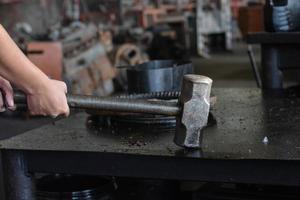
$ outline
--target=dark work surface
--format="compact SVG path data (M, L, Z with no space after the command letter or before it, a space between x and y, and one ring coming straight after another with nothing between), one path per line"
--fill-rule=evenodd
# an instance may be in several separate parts
M284 160L300 160L300 101L295 98L267 98L263 99L260 90L254 89L213 89L214 93L217 97L217 102L216 107L212 111L218 122L216 126L205 129L204 133L203 148L201 154L189 155L191 159L195 158L224 159L261 159ZM0 141L1 149L45 151L86 152L108 153L148 155L157 156L184 156L182 148L175 146L172 141L174 133L173 130L165 131L160 130L153 127L145 127L141 130L137 130L124 128L115 130L109 129L89 129L85 126L92 122L87 119L88 115L84 113L78 113L73 116L25 133L9 139ZM268 137L268 143L263 143L264 137Z
M300 44L300 32L290 32L276 33L263 32L259 33L252 33L248 34L246 39L248 44L259 44L257 43L266 44Z
M53 120L48 118L34 117L28 117L24 112L20 112L14 111L16 112L8 112L0 113L0 140L9 138L25 132L26 131L36 128L51 122Z
M0 113L0 140L6 139L23 133L26 131L39 127L48 123L52 121L52 119L46 118L29 117L24 114L26 113L14 111L16 112L8 112ZM2 170L2 157L0 153L0 199L4 199L3 181L2 179L3 175Z

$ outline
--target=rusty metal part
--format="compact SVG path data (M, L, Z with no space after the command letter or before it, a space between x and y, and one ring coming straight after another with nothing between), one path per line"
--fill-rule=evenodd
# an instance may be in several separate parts
M197 148L201 147L202 137L201 130L207 125L210 106L210 96L212 81L210 78L198 75L186 75L183 82L182 89L182 93L179 99L179 103L183 109L181 114L177 116L177 120L176 131L174 141L177 145L185 147L193 148Z

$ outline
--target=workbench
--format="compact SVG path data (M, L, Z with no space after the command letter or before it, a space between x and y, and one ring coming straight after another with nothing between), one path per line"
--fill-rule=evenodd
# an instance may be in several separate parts
M202 150L188 150L177 146L173 143L174 129L159 130L152 126L141 129L132 129L90 128L91 120L86 113L82 112L77 113L68 118L57 121L13 137L0 141L0 146L3 157L5 179L8 193L13 193L11 199L33 199L34 182L29 174L40 172L45 173L60 173L128 177L159 179L203 181L282 185L300 185L300 101L293 94L288 97L280 96L275 97L266 95L257 89L229 89L221 88L212 90L217 97L216 106L211 111L217 120L217 125L204 129L203 146Z
M261 55L262 77L262 84L263 88L268 89L280 89L284 87L283 80L283 76L282 71L287 70L299 70L300 56L299 57L300 47L300 32L281 32L275 33L263 32L258 33L252 33L247 36L247 43L251 45L252 44L259 44L261 47Z

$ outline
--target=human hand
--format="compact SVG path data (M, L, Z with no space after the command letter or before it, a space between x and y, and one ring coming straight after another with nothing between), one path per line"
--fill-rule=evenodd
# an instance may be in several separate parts
M38 89L29 94L27 94L27 102L29 111L31 115L33 115L50 116L54 118L58 116L59 115L63 115L68 116L70 111L69 112L69 107L67 103L66 92L67 94L67 87L65 83L60 81L52 80L48 79L42 83L41 84L38 88Z
M6 109L6 108L10 110L15 110L15 108L13 96L13 89L11 85L7 80L0 76L0 108L0 112L4 112Z

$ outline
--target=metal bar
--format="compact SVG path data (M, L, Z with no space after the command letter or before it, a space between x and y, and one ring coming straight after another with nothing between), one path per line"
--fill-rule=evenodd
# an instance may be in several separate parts
M157 114L174 116L180 113L180 108L172 103L157 101L138 100L138 99L133 100L127 99L104 98L89 96L75 95L68 95L68 103L70 107L77 108L91 109L111 111L125 112L134 113L138 113Z
M264 89L282 89L283 87L283 82L282 73L280 69L279 68L279 60L280 56L278 50L278 48L276 48L276 45L270 45L264 44L262 45L261 46L261 56L262 62L261 60L262 66L262 85Z
M247 159L234 160L220 159L202 159L200 150L185 153L183 149L182 151L178 151L178 156L160 156L146 155L102 152L104 153L89 152L35 151L28 152L28 164L30 172L63 173L109 176L143 178L178 180L218 182L258 184L282 185L293 186L300 186L300 172L299 174L300 161Z
M256 80L257 86L259 88L263 87L262 86L262 82L261 78L257 65L257 63L256 63L253 51L252 45L248 45L248 53L250 60L253 72Z
M67 98L69 106L73 108L98 110L105 111L111 111L131 113L139 113L156 114L163 115L174 116L180 113L180 107L175 103L163 101L154 101L135 99L134 100L130 99L122 99L107 97L100 97L80 95L73 95L67 94ZM16 104L22 104L26 103L26 97L23 93L15 92L14 99Z

